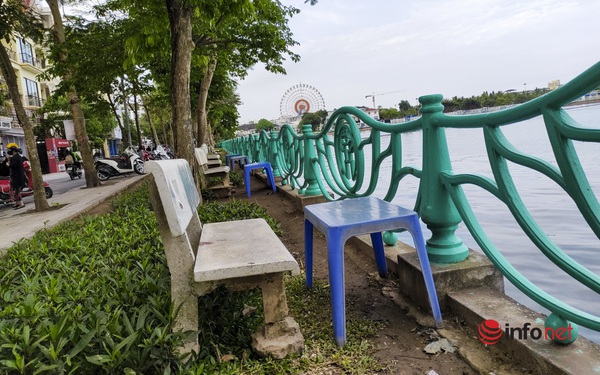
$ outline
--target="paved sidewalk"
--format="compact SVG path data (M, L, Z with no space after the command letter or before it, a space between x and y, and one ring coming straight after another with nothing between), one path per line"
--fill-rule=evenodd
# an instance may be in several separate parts
M23 209L14 211L11 207L1 207L2 219L0 226L0 258L4 255L7 249L22 238L31 238L38 230L51 227L74 218L92 209L111 197L135 184L148 175L133 175L126 177L118 177L112 178L99 187L89 189L85 187L73 189L63 194L57 195L47 200L51 207L61 205L59 209L53 208L45 212L35 213L33 201ZM44 175L44 179L48 181L65 176L62 172L48 175Z

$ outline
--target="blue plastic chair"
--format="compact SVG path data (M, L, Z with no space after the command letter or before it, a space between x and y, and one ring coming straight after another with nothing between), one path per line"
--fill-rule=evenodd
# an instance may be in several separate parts
M272 168L270 162L255 162L257 163L252 163L244 165L244 172L246 192L248 197L251 197L250 188L250 174L252 170L259 169L263 169L264 167L267 177L267 181L272 188L275 193L276 191L276 187Z
M227 154L225 157L225 165L229 166L229 159L233 157L240 156L240 154L232 153L231 154Z
M244 155L241 155L237 156L230 156L227 164L232 172L234 170L235 162L238 162L239 167L243 169L243 165L248 164L248 157Z
M325 235L327 240L328 262L334 337L337 344L342 347L346 342L345 308L344 261L344 245L347 239L354 236L365 234L370 234L373 245L376 262L379 274L383 277L387 277L387 269L382 236L382 231L404 228L411 233L415 244L436 326L441 327L443 323L429 261L427 255L425 244L417 213L374 197L366 197L309 205L304 208L305 216L305 247L306 279L307 287L312 289L313 267L313 225Z

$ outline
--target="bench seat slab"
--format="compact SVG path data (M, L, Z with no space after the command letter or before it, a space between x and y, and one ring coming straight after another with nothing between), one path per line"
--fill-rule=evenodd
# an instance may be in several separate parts
M290 272L295 275L300 273L298 264L280 240L274 233L264 219L245 220L205 224L204 223L194 268L194 278L196 282L204 282L284 272Z

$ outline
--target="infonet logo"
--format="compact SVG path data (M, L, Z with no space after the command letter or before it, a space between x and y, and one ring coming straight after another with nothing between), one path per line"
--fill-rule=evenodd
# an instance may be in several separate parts
M493 345L497 343L501 338L503 333L500 327L500 323L495 320L489 319L481 323L478 328L479 340L483 343L487 345Z
M488 319L481 323L478 328L479 340L486 345L493 345L497 343L503 335L511 339L519 339L519 340L531 338L533 340L545 339L546 340L572 340L573 328L570 323L568 328L562 327L552 328L554 327L547 327L543 329L536 327L532 328L530 323L524 323L522 327L510 327L509 323L506 323L503 331L499 322L492 319Z

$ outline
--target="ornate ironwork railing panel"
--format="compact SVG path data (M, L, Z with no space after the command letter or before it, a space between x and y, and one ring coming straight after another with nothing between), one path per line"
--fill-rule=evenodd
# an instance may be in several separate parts
M501 253L488 237L476 218L463 190L468 185L485 190L505 205L523 232L540 251L545 256L567 274L596 293L600 293L600 277L566 254L539 226L523 202L508 166L509 162L536 171L551 180L571 198L595 235L600 239L600 205L586 177L573 142L578 141L600 143L600 129L585 128L561 108L597 88L600 83L600 61L567 84L545 95L511 108L484 114L454 116L443 114L442 95L420 96L422 118L399 124L387 124L376 121L355 107L343 107L335 111L319 132L313 132L311 125L304 125L300 134L287 124L280 131L223 141L222 146L231 152L248 154L254 160L269 160L285 182L307 195L323 195L329 199L345 199L373 194L380 182L381 165L391 165L391 175L384 200L390 201L395 197L400 181L410 175L420 179L415 209L432 234L427 241L428 254L432 262L444 263L459 262L468 257L468 249L455 234L458 224L463 222L485 254L511 283L536 302L561 317L600 332L600 317L589 314L564 303L542 290L521 274ZM461 129L481 129L492 177L471 173L455 174L451 164L445 132L446 128ZM535 117L542 118L557 166L521 151L504 137L503 128ZM416 130L422 131L422 166L405 165L402 156L402 136ZM370 128L368 136L361 135L360 121ZM382 149L381 134L389 135L390 143Z

